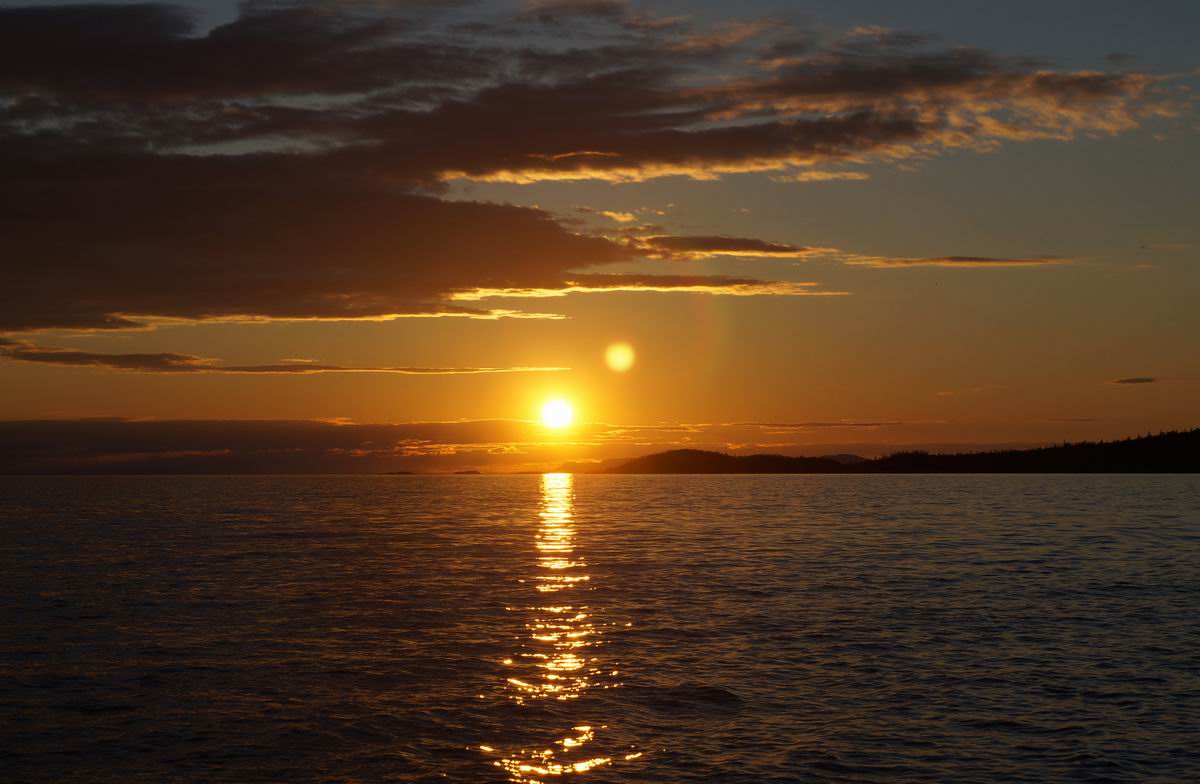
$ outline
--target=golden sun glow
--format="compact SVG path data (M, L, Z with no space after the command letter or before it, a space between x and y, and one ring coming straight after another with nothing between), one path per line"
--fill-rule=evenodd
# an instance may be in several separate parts
M557 429L565 428L571 424L574 418L574 410L570 403L562 399L554 399L545 403L541 411L541 418L544 425L550 428Z
M615 372L622 373L631 369L634 364L636 356L633 348L629 343L623 342L618 342L608 346L605 353L605 359L609 368Z

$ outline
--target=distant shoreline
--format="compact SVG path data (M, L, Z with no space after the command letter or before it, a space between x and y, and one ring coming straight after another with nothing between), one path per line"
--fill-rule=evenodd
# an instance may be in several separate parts
M826 457L797 457L774 454L738 456L703 450L672 450L631 459L620 464L589 471L586 464L565 464L560 470L577 473L630 474L859 474L1064 473L1200 473L1200 428L1187 431L1174 431L1108 442L1081 442L1029 449L947 454L932 454L920 451L901 452L874 459L845 455Z
M1200 473L1200 428L1103 442L1078 442L1044 447L943 454L909 450L873 459L847 454L811 457L764 454L738 456L720 452L689 449L672 450L623 460L610 460L603 463L566 462L550 471L478 471L471 468L444 473L404 470L381 471L303 471L256 470L248 466L243 470L187 470L165 465L155 470L120 470L113 464L103 467L77 465L48 471L44 465L26 470L0 470L1 477L89 476L460 476L464 475L509 476L567 473L590 475L666 474L683 475L795 474L856 475L915 474L1177 474Z

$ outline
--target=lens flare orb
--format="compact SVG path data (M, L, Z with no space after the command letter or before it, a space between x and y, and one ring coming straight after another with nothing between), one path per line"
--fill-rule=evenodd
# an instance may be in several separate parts
M625 342L618 342L608 346L605 352L605 361L611 370L618 373L623 373L631 369L635 363L636 355L632 346Z

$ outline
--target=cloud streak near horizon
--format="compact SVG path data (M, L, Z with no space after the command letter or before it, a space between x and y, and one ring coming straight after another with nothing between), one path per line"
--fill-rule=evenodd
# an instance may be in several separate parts
M152 373L182 373L308 375L335 373L374 373L408 375L468 375L510 373L549 373L570 371L565 367L400 367L344 366L302 361L293 361L261 365L216 365L213 360L192 355L166 352L158 353L128 353L124 354L91 352L66 348L38 346L27 342L0 338L0 356L14 361L73 367L89 367L113 370Z
M624 262L728 257L806 259L821 249L718 234L619 236L583 231L544 209L449 198L450 182L632 181L674 176L706 180L746 171L804 182L869 176L825 168L926 159L953 150L991 151L1006 143L1115 134L1177 110L1161 77L1134 71L1064 71L1041 63L872 27L828 38L778 20L744 20L705 25L605 0L530 3L518 13L460 14L460 3L245 2L236 20L203 32L185 9L165 4L31 6L0 9L0 244L7 284L0 291L0 331L131 329L161 320L381 319L400 316L541 317L552 315L475 306L481 299L623 292L678 292L741 296L840 294L809 283L714 276L596 274L593 269ZM848 263L870 266L1034 266L1063 260L977 256L901 259L847 256ZM198 357L165 354L122 360L192 373ZM442 372L437 369L328 367L320 372ZM240 372L303 372L286 366L258 366Z
M859 256L845 256L846 264L876 268L931 267L957 268L1006 267L1029 267L1071 264L1073 260L1059 256L1045 256L1021 258L1005 258L970 256L949 256L922 258L902 258Z
M97 418L83 420L0 421L0 473L46 472L269 472L422 470L484 465L511 467L581 458L628 457L648 450L684 447L743 451L757 446L785 450L797 433L835 427L867 432L906 423L860 422L792 424L786 433L775 426L745 423L619 425L604 423L578 423L567 437L549 439L540 422L506 419L368 424L314 420L144 420L117 418Z
M679 448L717 450L735 454L774 453L815 456L851 452L870 457L915 447L957 452L981 447L978 442L944 440L913 441L911 435L932 424L939 428L933 433L951 433L955 423L858 420L777 423L763 422L616 424L597 422L576 424L568 434L550 437L540 422L511 419L369 423L321 420L164 420L112 418L0 421L0 473L367 473L391 471L449 471L465 468L541 471L574 460L590 463ZM856 435L852 442L827 440L832 432ZM1010 442L1007 447L1030 447L1040 442Z

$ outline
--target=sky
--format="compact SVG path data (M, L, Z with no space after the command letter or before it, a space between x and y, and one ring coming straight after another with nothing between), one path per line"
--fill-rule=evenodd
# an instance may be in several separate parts
M795 454L883 454L900 448L969 449L1122 437L1200 424L1200 223L1200 138L1195 99L1200 5L1186 2L714 2L349 0L80 4L4 2L0 15L0 470L392 471L530 470L684 447ZM575 410L569 427L547 427L539 412L556 398ZM610 368L605 352L616 343L632 348L632 367Z

